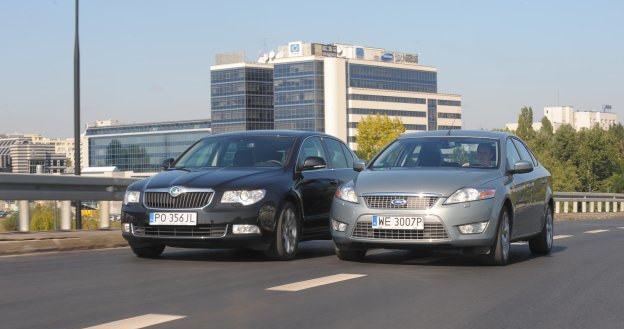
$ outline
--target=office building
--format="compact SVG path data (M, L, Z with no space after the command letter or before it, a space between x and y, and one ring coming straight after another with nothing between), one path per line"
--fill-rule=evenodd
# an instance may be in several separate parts
M82 167L116 167L121 171L133 171L138 173L153 172L159 171L160 165L165 158L175 158L196 141L211 134L211 120L197 120L133 124L125 124L112 120L110 120L88 124L82 139Z
M212 132L216 134L225 132L247 130L273 129L273 71L272 66L254 63L245 63L242 56L229 55L229 56L217 55L217 65L211 68L211 110Z
M438 93L436 68L418 64L418 55L387 51L383 49L340 44L325 44L292 42L258 58L258 65L267 71L272 70L274 129L292 129L324 132L338 137L356 147L357 124L367 115L381 114L400 118L409 132L444 129L458 129L462 128L461 107L461 96ZM251 65L241 62L237 64L221 63L211 67L212 73L227 70L236 65ZM216 111L228 111L220 106ZM215 113L213 100L213 121ZM231 129L240 129L240 125ZM244 91L243 95L251 96ZM212 81L214 91L215 81Z
M21 135L15 134L13 135L7 135L0 137L0 172L8 172L24 174L33 173L37 173L37 166L41 166L43 173L50 174L61 174L65 173L66 167L66 159L64 154L56 153L54 144L33 143L33 136L39 135Z

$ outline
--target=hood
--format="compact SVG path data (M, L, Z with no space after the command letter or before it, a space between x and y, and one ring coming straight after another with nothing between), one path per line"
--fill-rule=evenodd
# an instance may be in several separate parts
M188 171L184 170L173 170L161 172L148 180L144 187L145 189L166 188L174 186L179 186L191 188L211 188L217 190L223 189L248 188L254 188L264 186L274 177L283 173L283 168L209 168L205 169Z
M410 193L435 193L440 194L446 198L460 188L467 187L478 187L485 183L502 176L498 170L464 169L420 169L364 170L358 176L355 183L355 189L358 196L364 193L389 192L399 193L401 192Z

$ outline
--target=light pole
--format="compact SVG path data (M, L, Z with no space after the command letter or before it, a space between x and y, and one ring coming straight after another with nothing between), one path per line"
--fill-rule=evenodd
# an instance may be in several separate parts
M74 64L74 131L75 153L74 157L75 175L80 176L80 64L79 41L79 0L76 0L75 5L75 41ZM80 200L76 200L76 229L82 229L81 220L81 204Z

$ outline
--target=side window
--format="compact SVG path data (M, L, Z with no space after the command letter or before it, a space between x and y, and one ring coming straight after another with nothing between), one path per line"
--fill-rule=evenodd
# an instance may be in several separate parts
M520 160L520 156L517 151L516 148L511 140L512 139L507 139L506 146L507 166L509 168L518 161Z
M315 156L323 158L327 164L327 159L324 153L320 138L318 137L312 137L307 139L306 139L302 146L299 153L298 162L298 166L302 166L306 158L311 156Z
M340 143L347 160L347 164L349 168L353 168L354 161L352 152L349 149L345 144L341 143Z
M537 164L535 163L533 158L525 145L521 142L519 140L513 139L513 141L520 153L522 160L525 160L533 163L534 167Z
M341 143L331 138L323 138L323 142L324 141L327 148L328 153L328 157L331 161L332 167L336 169L349 168L348 164L343 151L341 147Z

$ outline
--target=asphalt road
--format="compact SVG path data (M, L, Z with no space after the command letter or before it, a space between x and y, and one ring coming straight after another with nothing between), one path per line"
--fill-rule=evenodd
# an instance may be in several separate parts
M552 256L532 257L526 244L512 244L511 265L504 267L483 267L472 259L450 254L419 255L407 252L379 250L362 262L343 262L334 257L331 241L305 242L296 261L289 262L266 262L261 254L247 251L166 249L161 259L139 259L127 248L0 257L0 328L141 328L333 328L624 328L624 219L600 221L568 221L555 223L556 239Z

